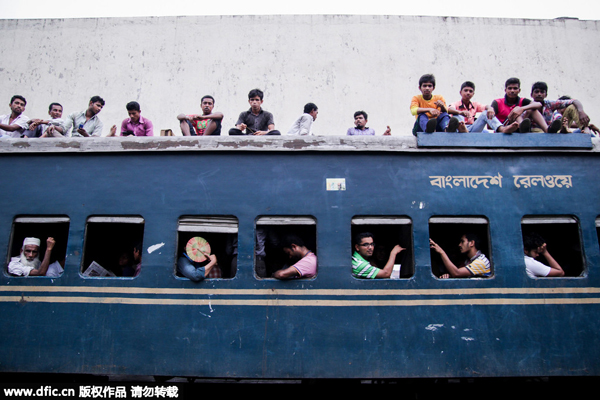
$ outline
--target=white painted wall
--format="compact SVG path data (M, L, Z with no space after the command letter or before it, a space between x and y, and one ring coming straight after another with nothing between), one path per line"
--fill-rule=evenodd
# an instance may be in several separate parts
M593 122L600 123L598 64L600 49L600 21L492 19L396 16L233 16L24 20L0 20L0 46L3 55L0 69L0 114L9 113L8 103L12 94L21 94L28 99L26 114L30 117L46 117L49 102L57 101L63 104L66 114L84 109L92 95L101 95L107 103L100 115L105 124L104 133L127 117L125 104L132 99L141 102L143 115L151 119L157 131L169 128L180 134L176 114L199 112L199 100L205 93L216 97L216 109L225 114L224 133L235 123L238 113L248 108L247 92L256 86L265 92L264 108L274 113L276 126L284 134L308 101L319 105L319 117L313 126L316 133L322 135L344 135L347 128L353 126L353 112L361 109L369 112L369 123L380 135L389 124L393 135L410 135L414 120L409 111L410 98L418 93L418 78L425 73L435 73L437 80L436 93L444 95L449 103L458 100L460 83L471 79L477 86L475 100L486 103L502 96L505 79L514 76L521 78L524 96L529 96L532 83L540 79L548 83L550 99L567 94L582 101Z

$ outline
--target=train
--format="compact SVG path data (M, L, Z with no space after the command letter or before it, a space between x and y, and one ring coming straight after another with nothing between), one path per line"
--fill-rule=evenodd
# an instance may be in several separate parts
M11 139L0 141L1 188L0 246L5 262L18 255L25 237L39 237L43 255L47 236L56 240L52 258L65 268L59 277L14 276L4 267L0 279L0 373L30 373L171 376L197 378L272 379L387 379L505 377L588 377L600 374L600 246L598 232L600 224L600 141L587 134L500 134L420 133L416 136L202 137ZM317 276L304 279L275 280L270 274L285 262L275 244L266 247L269 262L265 272L258 271L258 231L299 234L318 258ZM392 279L359 279L352 275L353 236L367 230L386 255L396 243L406 249L398 255L399 275ZM493 273L488 277L441 279L443 264L428 242L431 237L459 263L458 241L466 231L478 233ZM218 257L219 275L195 282L178 274L176 264L190 238L203 237ZM538 231L566 273L560 278L529 278L524 269L523 233ZM119 254L141 243L141 264L137 275L88 273L91 265L117 272Z

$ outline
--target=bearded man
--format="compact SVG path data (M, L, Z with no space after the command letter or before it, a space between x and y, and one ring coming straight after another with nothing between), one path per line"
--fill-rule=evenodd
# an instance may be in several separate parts
M57 277L61 275L63 271L62 266L57 262L50 264L51 254L55 244L55 240L51 237L48 237L46 243L47 244L43 260L39 260L40 239L31 237L24 239L19 257L12 257L8 267L8 271L11 275L20 276L38 276Z

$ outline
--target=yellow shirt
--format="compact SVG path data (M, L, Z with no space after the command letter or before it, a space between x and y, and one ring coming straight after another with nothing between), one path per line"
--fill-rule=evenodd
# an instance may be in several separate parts
M417 116L417 108L434 108L438 109L440 108L434 103L440 99L443 103L445 108L447 109L446 103L444 98L440 95L432 95L432 98L429 100L425 100L422 95L416 95L418 96L413 96L410 107L412 115ZM428 112L425 114L430 118L433 116Z

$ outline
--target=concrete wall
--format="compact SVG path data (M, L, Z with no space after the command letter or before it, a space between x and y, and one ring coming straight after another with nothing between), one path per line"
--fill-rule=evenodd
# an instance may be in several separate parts
M0 114L9 112L8 104L12 94L22 94L28 101L26 116L45 117L49 102L57 101L63 104L66 114L84 109L93 94L103 96L107 103L100 115L105 124L105 135L109 125L118 124L127 116L124 104L131 100L140 101L143 115L152 120L157 130L169 128L180 134L176 114L198 112L201 95L210 94L216 98L216 109L225 114L224 128L234 125L240 111L248 109L247 92L257 86L265 91L264 108L274 113L277 128L285 133L307 102L316 102L320 112L313 129L319 135L343 135L353 124L352 112L363 109L369 113L369 125L381 134L387 125L391 125L393 135L410 135L414 120L409 111L410 98L418 93L418 77L425 73L435 73L437 80L436 93L443 94L448 102L459 100L460 83L470 79L477 84L476 100L487 103L502 96L506 78L517 76L522 80L523 96L529 96L532 82L539 80L548 82L550 99L567 94L582 101L593 122L600 123L598 64L600 49L600 21L493 19L395 16L232 16L27 20L0 20L0 46L3 55L0 67Z

